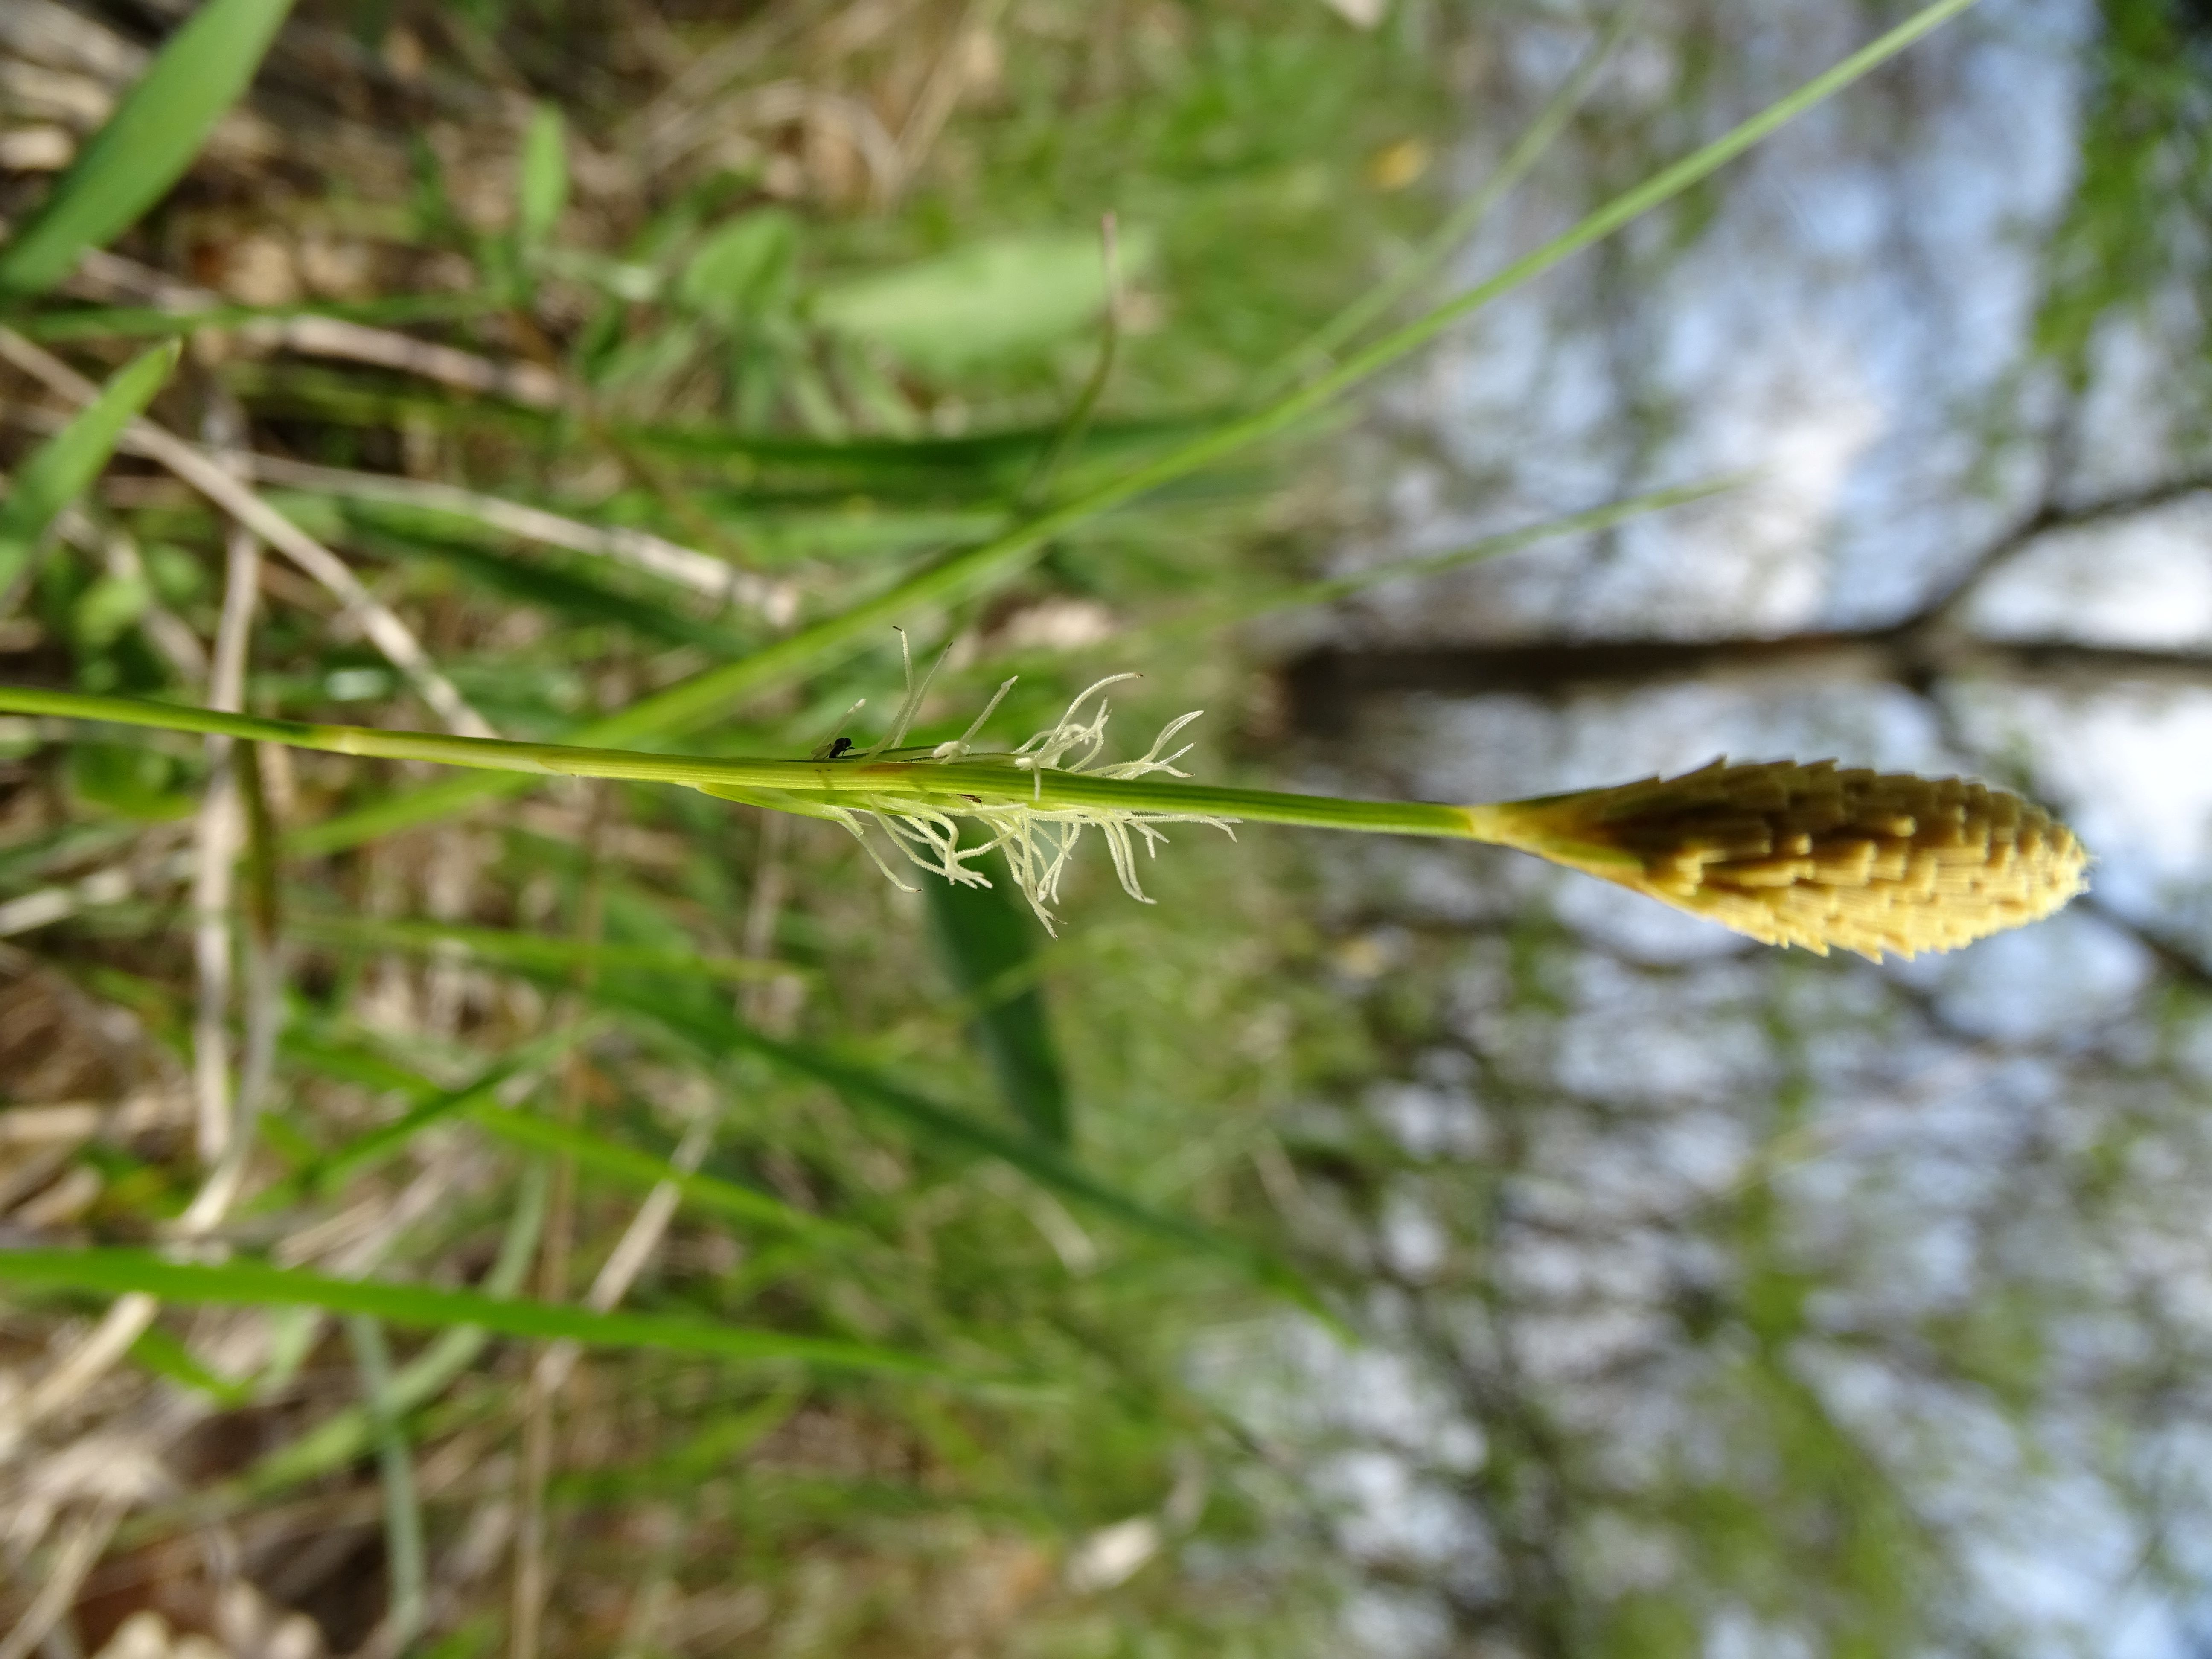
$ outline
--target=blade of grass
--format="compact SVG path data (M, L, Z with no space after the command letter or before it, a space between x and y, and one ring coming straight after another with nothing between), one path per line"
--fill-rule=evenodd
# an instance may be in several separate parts
M337 1412L290 1443L266 1454L232 1485L240 1495L265 1496L351 1462L369 1443L370 1425L366 1410L356 1406ZM389 1395L393 1411L404 1416L438 1395L477 1358L491 1336L481 1325L466 1325L445 1331L394 1376ZM499 1253L483 1282L483 1294L499 1299L510 1298L520 1289L538 1244L545 1212L548 1184L542 1167L526 1171L520 1184L518 1200L501 1240Z
M814 1047L772 1038L714 1007L611 983L594 988L602 1006L617 1007L649 1020L706 1058L719 1060L735 1052L750 1053L791 1074L828 1086L854 1108L894 1120L931 1142L965 1155L997 1158L1042 1186L1156 1238L1233 1264L1307 1306L1318 1306L1313 1290L1288 1265L1197 1222L1153 1208L1088 1173L1044 1142L1006 1130L928 1098L887 1078Z
M422 1516L416 1496L411 1451L395 1401L390 1353L380 1323L367 1316L354 1316L346 1322L366 1407L377 1443L384 1500L388 1589L387 1612L380 1631L388 1651L404 1652L420 1629L427 1610L426 1571Z
M349 1279L242 1261L215 1265L175 1261L136 1249L0 1250L0 1280L21 1286L114 1294L140 1293L185 1305L310 1306L415 1328L475 1326L499 1334L528 1339L573 1340L588 1346L658 1350L750 1362L797 1363L836 1370L947 1379L955 1373L935 1359L876 1345L738 1327L696 1317L627 1313L594 1314L580 1308L410 1284Z
M957 604L1026 567L1054 536L1301 423L1356 386L1407 356L1456 323L1693 186L1790 121L1868 74L1976 2L1938 1L1720 137L1605 204L1570 228L1485 280L1388 334L1324 374L1030 519L983 544L957 552L872 598L745 658L700 674L579 729L575 738L590 745L625 744L680 734L746 698L848 653L883 628L921 608ZM470 778L432 785L297 833L293 847L303 854L334 852L527 787L510 780Z
M156 1322L143 1331L129 1349L129 1357L154 1373L209 1397L222 1409L234 1409L250 1403L252 1391L250 1382L232 1381L216 1373L199 1361L182 1341Z
M1109 211L1101 222L1101 255L1105 274L1105 302L1102 317L1100 343L1093 367L1049 448L1042 453L1035 468L1018 494L1024 506L1048 498L1064 464L1081 443L1110 380L1117 357L1121 330L1122 301L1119 269L1116 216Z
M507 302L498 296L477 294L401 295L369 301L326 301L272 307L214 304L195 311L150 307L81 307L52 311L19 319L15 326L26 337L47 344L88 339L182 337L212 329L247 328L257 323L279 323L308 317L386 326L460 319L506 309Z
M1708 498L1741 485L1743 477L1727 477L1644 492L1597 507L1486 538L1446 551L1382 562L1339 576L1293 584L1200 607L1144 626L1139 634L1171 637L1183 633L1208 630L1279 610L1328 604L1370 588L1398 581L1412 581L1508 556L1553 538L1601 531L1644 516Z
M484 962L556 973L588 966L605 970L665 972L738 983L813 977L812 970L799 965L743 957L696 955L641 946L594 943L509 930L426 921L386 921L295 911L287 918L290 931L299 938L365 949L424 951L455 947Z
M220 118L245 91L291 7L291 0L209 0L167 42L145 73L53 187L45 201L0 253L0 295L29 295L50 289L67 276L86 248L101 246L135 222L181 177Z
M751 649L756 639L727 627L696 618L677 605L624 592L577 568L565 568L550 560L522 559L453 537L432 535L418 528L395 530L378 523L373 512L356 509L342 514L350 526L349 542L399 563L441 562L471 584L507 599L557 616L571 624L611 624L626 629L647 642L695 646L708 654L726 656Z
M1071 1138L1065 1079L1041 991L1030 975L1038 951L1037 930L1000 854L975 862L992 884L984 888L932 881L925 889L942 953L961 993L979 1003L970 1026L972 1038L989 1065L1007 1103L1035 1136L1064 1148ZM988 999L989 989L1018 975L1025 976L1017 990Z
M797 1211L775 1198L718 1177L676 1171L666 1161L551 1119L479 1102L465 1109L469 1121L516 1145L573 1157L579 1165L615 1180L650 1188L665 1182L673 1184L687 1201L732 1218L812 1236L824 1243L845 1231Z
M723 467L753 485L772 477L791 488L862 489L890 498L913 495L969 501L995 492L1011 495L1064 425L1008 428L956 437L823 439L751 430L714 422L652 423L608 420L592 423L587 435L617 452L640 451L679 462ZM543 441L574 436L574 418L484 398L441 397L326 368L243 360L225 365L224 378L235 392L276 412L306 414L333 423L382 426L409 423L486 428ZM1154 451L1212 428L1213 421L1188 416L1095 422L1085 447L1091 456L1124 458Z
M253 1208L281 1206L311 1193L331 1189L364 1169L398 1153L422 1130L481 1104L495 1103L500 1089L517 1076L544 1067L592 1034L592 1024L586 1021L547 1033L504 1056L457 1088L439 1091L427 1080L394 1067L384 1085L417 1089L421 1103L395 1121L362 1135L301 1170L261 1196ZM304 1053L312 1064L319 1051L295 1047L289 1050L297 1057Z
M150 349L120 368L104 383L97 397L22 464L0 508L0 595L7 592L28 565L54 521L93 483L106 467L124 433L167 382L179 357L181 347L173 343Z

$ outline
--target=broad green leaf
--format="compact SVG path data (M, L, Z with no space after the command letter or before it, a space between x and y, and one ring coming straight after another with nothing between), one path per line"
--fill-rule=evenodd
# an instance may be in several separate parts
M142 745L79 742L69 746L64 773L71 795L82 803L128 817L149 822L170 821L190 815L198 805L195 795L171 787L177 781L176 767L169 757Z
M43 293L67 276L85 249L102 246L137 221L181 177L220 118L247 88L293 0L209 0L167 42L149 69L0 255L0 295Z
M1101 246L1095 234L1012 236L981 241L915 264L823 288L816 295L812 314L821 324L840 333L885 348L918 371L940 376L1036 355L1094 323L1103 309L1108 292ZM1125 240L1125 257L1132 266L1143 264L1143 239Z
M312 1306L338 1313L362 1314L416 1329L475 1326L502 1335L544 1340L566 1340L599 1347L663 1350L754 1362L798 1362L827 1368L946 1377L949 1370L933 1359L874 1345L737 1327L704 1319L618 1312L599 1315L580 1308L410 1284L343 1279L241 1260L216 1266L173 1261L149 1251L130 1249L0 1250L0 1281L17 1285L120 1295L138 1292L185 1305Z
M70 631L79 647L94 655L106 650L143 617L152 598L150 586L142 576L101 575L77 598L70 612Z
M792 303L798 242L797 221L781 210L767 209L745 214L715 230L693 253L677 283L678 296L694 311L728 327L746 318L786 312Z
M26 568L55 520L86 490L105 469L124 431L142 412L167 380L180 355L181 344L173 341L145 352L114 373L94 400L52 439L34 451L18 471L0 509L0 592L5 592Z
M924 884L939 947L959 990L981 1005L969 1028L1012 1110L1041 1139L1065 1147L1071 1137L1065 1081L1041 989L1032 981L1006 988L1033 965L1038 947L1037 929L999 854L992 854L975 865L993 884L987 888L933 881Z
M541 246L550 239L567 204L569 187L564 120L558 106L540 103L533 112L525 138L518 179L518 235L525 249Z

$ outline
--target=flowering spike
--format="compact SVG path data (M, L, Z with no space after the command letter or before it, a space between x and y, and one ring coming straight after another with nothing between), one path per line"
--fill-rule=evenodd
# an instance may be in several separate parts
M1105 687L1137 676L1120 673L1095 683L1073 701L1057 722L995 759L1033 777L1029 799L952 797L924 783L922 775L931 765L964 759L977 732L1015 682L1008 679L962 738L936 746L925 759L896 760L883 770L915 778L916 787L902 790L895 781L849 795L851 805L812 803L802 809L839 823L862 839L880 868L890 870L862 833L860 817L873 817L895 848L915 866L959 884L989 885L988 879L970 866L994 849L1004 852L1010 876L1050 933L1061 878L1085 829L1099 830L1122 889L1140 902L1152 903L1138 882L1133 834L1142 837L1147 856L1165 839L1158 824L1199 822L1233 835L1232 820L1215 815L1099 805L1043 805L1042 779L1047 771L1126 781L1157 773L1184 776L1173 764L1189 746L1162 757L1162 750L1201 712L1187 713L1164 729L1146 755L1135 761L1098 766L1111 707L1103 697L1087 717L1078 716ZM920 700L909 672L908 692L890 741L902 735ZM986 838L967 848L959 845L960 819L977 823ZM880 744L860 759L872 760L885 745Z
M1823 955L1833 945L1871 958L1950 949L2052 914L2084 886L2088 855L2067 827L2020 796L1972 781L1838 769L1834 762L1735 764L1720 761L1680 777L1471 809L1481 835L1620 884L1773 945L1798 945Z

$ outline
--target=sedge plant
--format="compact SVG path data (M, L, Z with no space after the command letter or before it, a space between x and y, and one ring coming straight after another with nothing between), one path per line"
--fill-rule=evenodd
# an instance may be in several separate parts
M1136 852L1155 853L1167 825L1267 823L1373 833L1444 836L1511 847L1605 878L1774 945L1848 949L1871 958L1951 948L2051 915L2081 889L2088 855L2070 831L2033 802L1982 783L1790 762L1712 765L1683 776L1517 801L1464 805L1375 801L1194 783L1176 764L1190 748L1167 749L1200 712L1172 720L1136 760L1102 761L1115 677L1086 689L1054 724L1007 750L975 746L996 697L960 738L914 750L902 747L927 683L910 686L896 717L877 744L858 750L841 733L805 759L750 759L659 754L278 720L58 690L0 687L0 710L198 732L367 757L421 761L524 775L665 782L756 806L833 821L867 843L863 821L872 821L909 865L957 884L988 885L975 862L1000 851L1020 892L1048 927L1063 873L1086 830L1098 830L1125 890L1142 902ZM900 879L871 845L886 877Z
M908 744L925 687L914 685L876 742L836 735L810 756L759 759L660 753L661 747L854 656L889 623L1001 591L1066 533L1307 422L1461 319L1681 192L1972 3L1940 0L1820 77L1610 202L1486 281L1363 345L1358 337L1401 296L1385 289L1263 379L1252 405L1130 464L1103 465L1077 420L1039 447L1048 463L1091 451L1058 492L1048 464L1013 503L993 502L981 532L855 601L841 594L791 631L747 651L740 635L708 665L544 743L306 722L46 687L0 687L0 710L453 768L459 775L405 788L261 842L263 851L309 856L359 846L551 776L646 781L837 824L860 837L892 881L908 870L965 890L989 885L997 867L1048 927L1079 848L1096 830L1126 890L1145 901L1142 863L1170 834L1269 823L1490 842L1593 873L1772 943L1880 955L1946 948L2051 913L2081 885L2086 854L2064 827L2020 797L1967 781L1879 775L1830 763L1736 765L1538 800L1469 805L1349 799L1219 787L1186 775L1185 714L1133 759L1108 752L1109 679L1021 740L992 735L997 697L951 742ZM813 1216L742 1183L624 1146L604 1121L587 1127L513 1107L539 1071L581 1051L598 1028L579 1015L460 1081L404 1077L303 1034L294 1061L337 1076L343 1064L416 1103L401 1116L336 1146L301 1146L292 1176L247 1195L235 1237L206 1247L167 1233L164 1249L9 1250L0 1273L11 1285L198 1304L307 1307L446 1334L420 1354L386 1356L366 1322L352 1327L364 1401L282 1449L238 1487L269 1493L374 1449L382 1455L394 1568L422 1554L413 1492L398 1466L436 1425L406 1420L470 1369L491 1334L941 1382L945 1348L1017 1346L997 1315L956 1323L915 1291L934 1323L816 1335L714 1316L563 1304L557 1288L516 1299L538 1240L572 1228L537 1164L480 1291L213 1257L429 1140L441 1122L495 1136L513 1158L558 1159L600 1182L653 1188L641 1217L678 1202L761 1233L759 1279L841 1285L861 1278L841 1205ZM1065 1151L946 1108L896 1078L754 1028L709 999L665 989L680 975L702 986L720 974L765 994L793 969L764 958L688 957L663 934L556 939L441 925L427 935L441 951L501 950L562 993L652 1030L659 1049L707 1073L738 1053L744 1066L834 1092L945 1156L990 1158L1046 1196L1187 1253L1243 1261L1218 1234L1127 1194ZM146 146L92 149L49 210L0 256L9 322L27 336L82 337L98 327L186 332L224 319L33 310L68 262L135 215L152 178L115 179ZM261 0L223 0L204 13L238 33L237 65L250 69L282 9ZM77 434L103 456L143 403L133 389L150 368L128 370ZM295 915L288 933L399 947L407 923ZM183 101L176 128L192 131L223 88L173 71L144 94ZM384 302L383 322L451 313L469 296ZM394 1631L422 1617L413 1571L392 1576ZM1557 534L1670 502L1663 493L1547 527ZM525 226L537 238L558 215L534 198ZM1022 1369L1013 1355L977 1366L997 1384ZM1305 604L1333 598L1340 584L1315 584L1292 596ZM100 212L62 211L106 193Z

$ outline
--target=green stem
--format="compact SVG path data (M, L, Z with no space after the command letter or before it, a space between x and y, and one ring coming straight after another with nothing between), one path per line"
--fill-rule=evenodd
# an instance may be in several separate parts
M137 699L48 689L0 686L0 711L219 735L365 757L426 762L544 776L569 776L672 783L793 806L869 808L872 798L925 799L955 814L966 804L1031 802L1042 808L1086 807L1231 817L1247 821L1375 832L1481 838L1478 809L1443 804L1370 801L1219 787L1155 778L1119 780L1066 772L1020 770L1007 756L960 762L733 759L568 746L280 720Z

